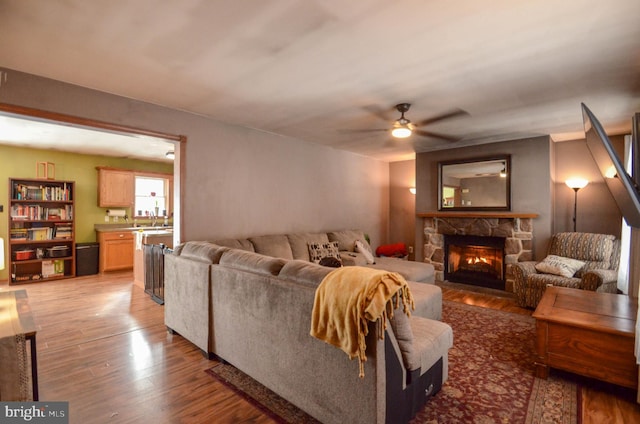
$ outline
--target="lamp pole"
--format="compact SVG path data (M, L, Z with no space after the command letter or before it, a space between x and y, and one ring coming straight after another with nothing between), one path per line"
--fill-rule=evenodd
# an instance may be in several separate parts
M574 190L574 202L573 225L573 231L576 232L577 230L577 195L579 190L584 187L588 184L588 180L580 179L571 179L566 181L567 186Z
M577 195L580 188L578 187L573 187L574 193L574 204L573 223L573 232L576 232L577 226Z

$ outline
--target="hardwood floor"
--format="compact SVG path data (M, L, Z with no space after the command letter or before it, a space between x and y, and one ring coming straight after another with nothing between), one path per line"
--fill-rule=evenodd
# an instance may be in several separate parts
M132 273L117 273L106 276L87 276L74 279L14 286L0 285L0 290L27 290L31 307L39 328L37 338L40 391L41 401L69 401L70 423L137 423L142 422L169 423L274 423L268 416L204 372L217 363L205 359L197 348L178 335L169 335L163 323L163 307L155 303L133 283ZM634 402L635 394L628 390L587 380L583 384L583 424L640 422L640 407ZM490 291L485 293L442 285L444 299L530 315L530 310L519 308L510 296Z

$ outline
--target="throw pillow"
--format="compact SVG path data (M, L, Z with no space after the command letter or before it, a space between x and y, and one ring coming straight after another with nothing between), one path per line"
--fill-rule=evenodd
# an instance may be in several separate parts
M574 259L553 255L548 255L543 261L535 265L536 270L540 272L557 275L569 278L573 277L576 272L585 265L585 262Z
M309 243L308 246L310 259L312 262L319 263L322 258L329 257L334 257L339 260L340 258L337 242L330 242L326 243Z
M368 243L364 242L361 240L357 240L355 243L355 248L356 252L360 253L365 257L367 264L375 264L375 259L372 253L368 244Z
M332 256L327 256L329 257L324 257L319 261L319 265L336 268L338 268L342 266L342 264L340 260Z

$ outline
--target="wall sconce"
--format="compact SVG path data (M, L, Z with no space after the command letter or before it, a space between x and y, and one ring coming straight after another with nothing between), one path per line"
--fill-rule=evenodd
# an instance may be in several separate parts
M416 187L410 187L409 190L411 194L415 195L416 193Z
M573 189L575 193L574 198L574 204L573 225L573 231L576 232L577 205L577 195L579 190L583 188L588 184L588 180L577 178L575 179L570 179L565 182L567 186Z
M167 158L173 160L175 158L175 154L174 151L168 151L165 155Z
M2 237L0 237L0 270L2 270L5 268L4 255L5 257L4 248L4 241Z
M507 174L506 169L506 164L500 172L499 175L501 178L506 178Z

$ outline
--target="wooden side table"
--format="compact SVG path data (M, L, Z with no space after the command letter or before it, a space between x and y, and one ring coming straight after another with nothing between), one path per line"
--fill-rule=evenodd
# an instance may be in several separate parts
M533 315L536 320L537 342L536 376L542 378L547 378L550 367L561 369L634 389L638 387L638 368L634 354L635 326L638 307L637 300L629 296L550 286L546 290Z
M11 291L0 291L0 304L2 308L6 308L12 312L2 315L10 318L7 322L3 323L2 328L2 336L14 336L18 334L24 334L30 345L31 370L32 380L32 392L34 401L39 401L38 384L37 361L36 336L37 330L29 304L26 289Z

